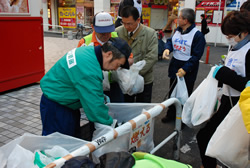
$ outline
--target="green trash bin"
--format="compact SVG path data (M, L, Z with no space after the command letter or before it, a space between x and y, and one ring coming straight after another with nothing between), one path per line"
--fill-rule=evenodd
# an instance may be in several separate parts
M160 157L155 156L147 153L140 152L136 152L132 154L135 159L136 162L133 168L192 168L192 166L172 160L164 159Z

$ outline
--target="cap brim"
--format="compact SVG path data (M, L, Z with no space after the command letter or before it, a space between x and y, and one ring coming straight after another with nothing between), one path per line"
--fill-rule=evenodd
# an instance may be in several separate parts
M126 60L125 64L121 66L122 68L129 69L130 67L128 60L130 58L126 59Z
M95 32L100 33L110 33L114 31L115 30L115 26L113 25L109 26L102 27L98 26L94 26Z

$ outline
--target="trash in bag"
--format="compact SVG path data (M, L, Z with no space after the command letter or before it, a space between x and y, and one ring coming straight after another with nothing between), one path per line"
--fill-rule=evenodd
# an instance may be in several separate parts
M57 132L51 134L47 136L41 136L35 135L28 133L26 133L20 137L17 138L8 143L1 147L0 148L0 168L3 168L7 166L7 161L8 163L12 162L8 160L11 154L15 149L16 146L21 146L19 147L24 149L22 150L18 150L21 152L14 152L16 156L15 155L15 159L18 158L26 164L33 164L34 160L34 152L38 150L40 150L38 151L50 149L59 144L70 153L83 146L83 145L88 143L89 142L69 136L61 134ZM32 152L33 156L33 157L32 161L25 157L30 154L25 155L24 156L23 151L28 151L28 153ZM18 166L18 168L23 167L33 167L31 166Z
M69 154L69 152L65 149L57 145L53 147L54 148L43 150L45 151L41 150L43 151L37 150L35 152L35 156L34 163L40 167L41 168L42 168L56 160Z
M7 167L8 168L39 168L33 163L34 159L34 154L30 151L25 149L19 145L16 145L12 152L10 154L8 158Z
M121 68L116 71L116 73L112 74L112 77L114 81L117 81L124 95L125 94L132 95L137 94L143 92L144 88L144 79L139 73L140 70L145 66L146 62L147 61L143 60L132 65L129 70Z

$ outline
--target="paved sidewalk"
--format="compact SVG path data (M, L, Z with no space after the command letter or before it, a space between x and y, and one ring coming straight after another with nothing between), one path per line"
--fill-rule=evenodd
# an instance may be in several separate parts
M40 116L40 98L42 93L39 84L34 84L27 86L6 92L0 95L0 146L1 146L18 137L22 135L26 132L34 134L41 135L42 126ZM46 72L67 52L72 49L76 47L78 43L78 40L69 40L66 38L62 38L44 37L45 64L45 68Z

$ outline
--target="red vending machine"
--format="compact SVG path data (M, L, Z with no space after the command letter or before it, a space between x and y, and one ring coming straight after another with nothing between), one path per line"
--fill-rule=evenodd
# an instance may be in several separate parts
M0 17L0 56L1 60L0 73L0 92L1 92L16 88L39 81L43 76L45 72L44 63L44 47L43 32L42 17Z

